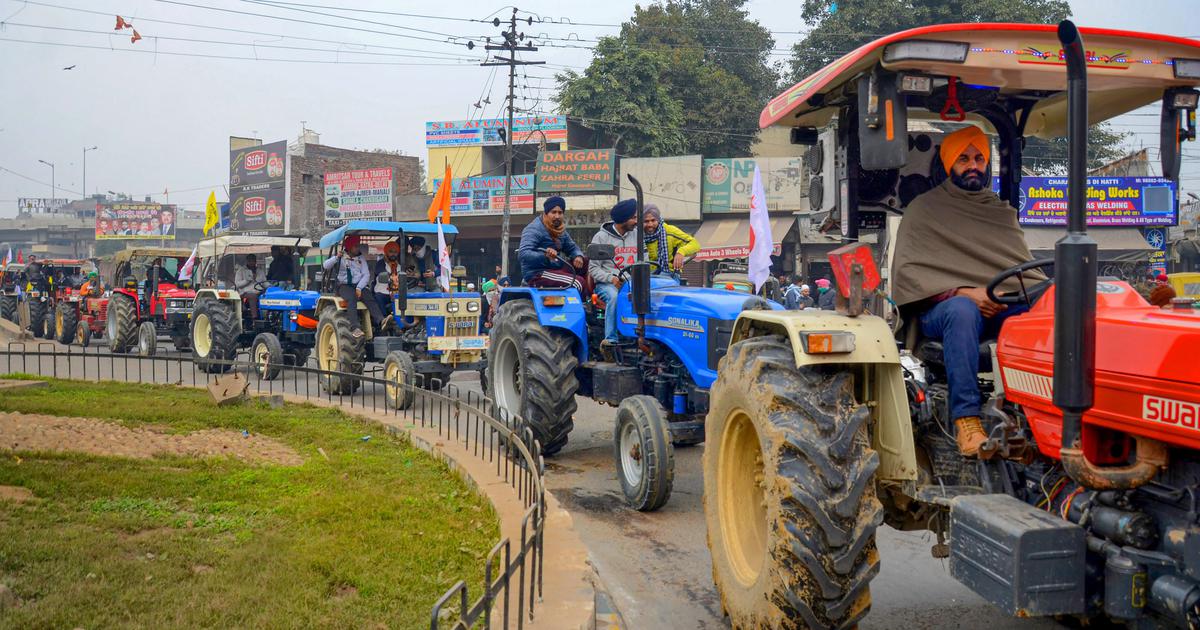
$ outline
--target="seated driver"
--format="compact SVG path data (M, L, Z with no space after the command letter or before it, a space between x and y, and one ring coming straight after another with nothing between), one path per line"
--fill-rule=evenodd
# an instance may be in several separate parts
M984 287L1004 269L1032 260L1015 209L990 190L989 141L979 128L970 126L945 136L938 154L949 179L908 204L897 235L893 268L893 297L897 305L917 314L922 336L942 341L949 388L948 409L957 429L957 444L961 455L975 457L986 437L980 422L981 396L977 381L980 340L997 337L1003 320L1029 309L1024 305L1007 306L990 301ZM1015 275L996 288L998 293L1018 291L1021 283ZM1046 279L1038 272L1025 273L1026 286Z
M580 274L585 273L583 253L567 231L564 219L566 201L560 196L553 196L544 201L544 212L523 229L518 250L518 256L526 285L550 288L573 287L582 293L583 287ZM559 256L560 252L571 264L567 266Z
M257 258L255 254L246 254L244 265L237 265L235 271L235 288L248 306L251 319L258 319L258 294L257 284L266 282L266 275L263 269L257 265Z

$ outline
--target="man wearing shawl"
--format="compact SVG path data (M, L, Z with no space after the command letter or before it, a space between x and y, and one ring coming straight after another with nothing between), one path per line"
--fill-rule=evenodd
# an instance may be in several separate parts
M647 260L657 264L653 269L654 273L668 274L681 272L685 261L699 252L701 245L696 239L677 227L662 220L660 210L656 204L646 203L643 210L643 230Z
M958 447L963 456L976 456L986 437L980 422L981 395L977 384L980 340L996 336L1004 319L1027 310L1025 306L1005 306L989 300L984 287L1001 271L1032 259L1017 219L1017 211L990 190L989 141L980 128L970 126L945 136L939 154L948 177L941 185L916 198L907 208L898 232L893 267L893 298L898 305L918 314L922 335L942 341L948 380L950 417L956 422ZM1013 276L998 288L999 293L1019 290L1021 281ZM1027 284L1045 279L1033 271L1025 275Z

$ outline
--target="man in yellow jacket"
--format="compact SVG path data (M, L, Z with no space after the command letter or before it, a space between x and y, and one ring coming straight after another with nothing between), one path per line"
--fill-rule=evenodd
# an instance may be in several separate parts
M645 205L643 210L644 232L647 260L656 263L655 273L680 272L685 261L699 252L701 245L696 239L679 228L662 221L660 209L653 203Z

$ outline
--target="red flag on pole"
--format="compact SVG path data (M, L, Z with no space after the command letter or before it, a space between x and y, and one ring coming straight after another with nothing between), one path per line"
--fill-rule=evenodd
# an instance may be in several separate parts
M17 263L22 264L24 263L22 252L21 250L18 250L17 257Z
M121 30L130 26L120 15L116 15L116 25L114 30Z
M133 29L133 34L131 37L131 43L135 43L142 38L136 29Z

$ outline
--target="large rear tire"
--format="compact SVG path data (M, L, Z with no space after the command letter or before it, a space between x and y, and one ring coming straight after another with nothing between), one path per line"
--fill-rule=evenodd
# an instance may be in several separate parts
M55 337L58 342L64 345L70 345L75 337L79 318L78 307L76 303L66 302L59 302L56 307L55 322Z
M194 363L207 373L223 373L231 370L231 363L221 363L231 361L236 357L238 338L242 330L234 308L229 304L218 300L206 299L195 302L191 325L192 354Z
M48 338L47 329L51 328L46 320L49 315L48 310L48 304L40 299L30 299L29 304L29 330L34 338Z
M17 322L17 297L13 295L4 295L0 297L0 318L13 322Z
M574 349L574 340L566 332L544 327L540 324L533 304L527 300L515 300L504 304L497 313L491 334L487 371L491 381L488 386L497 407L524 419L541 445L542 453L547 456L555 454L565 446L573 426L573 415L577 408L575 394L579 386L575 373L578 363Z
M109 301L106 325L110 351L114 353L124 353L129 351L135 344L137 340L137 332L136 309L133 300L123 294L114 294Z
M362 381L352 375L361 375L365 358L365 334L355 336L351 320L345 311L327 307L321 314L317 330L317 357L318 367L322 370L341 374L320 377L321 386L334 395L347 395L355 393Z
M765 336L734 343L720 365L720 376L711 391L712 406L706 420L707 446L703 455L705 516L715 582L733 628L851 628L865 616L870 606L869 582L880 570L874 532L882 519L882 507L877 499L873 476L879 457L868 445L868 409L854 400L854 375L842 366L796 366L793 352L785 337Z

